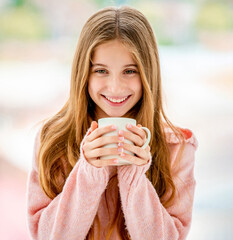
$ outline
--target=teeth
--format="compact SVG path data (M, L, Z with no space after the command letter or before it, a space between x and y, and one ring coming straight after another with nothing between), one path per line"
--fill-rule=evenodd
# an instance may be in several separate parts
M108 100L115 103L119 103L122 102L128 98L129 97L127 97L120 99L116 99L110 98L106 96L105 96Z

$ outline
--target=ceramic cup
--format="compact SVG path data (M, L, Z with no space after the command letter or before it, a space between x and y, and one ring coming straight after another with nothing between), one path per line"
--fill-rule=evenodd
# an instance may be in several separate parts
M98 127L102 127L115 124L117 128L116 131L113 131L103 135L104 136L118 136L118 130L130 131L126 128L127 124L130 124L136 126L136 120L131 118L127 118L119 117L121 118L115 117L110 117L108 118L102 118L98 120ZM119 161L120 162L116 165L126 165L131 164L131 163L124 159L119 156L121 155L106 155L108 156L103 156L99 158L102 159L110 159L117 158ZM145 127L140 127L147 132L147 139L145 143L142 147L144 150L148 145L150 141L151 135L151 134L149 129ZM102 147L111 148L117 148L117 143L112 143L114 144L108 144ZM128 143L133 145L133 142L132 142L127 139L126 138L123 142ZM123 151L126 153L131 155L135 155L134 154L126 150Z

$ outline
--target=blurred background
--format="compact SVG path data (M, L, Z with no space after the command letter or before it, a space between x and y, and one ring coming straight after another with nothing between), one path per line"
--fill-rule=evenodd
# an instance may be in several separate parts
M111 5L117 6L130 5L140 10L149 20L154 30L158 42L161 65L165 109L168 117L175 125L192 130L197 138L199 145L196 155L196 164L195 173L197 184L193 213L192 227L187 240L227 240L233 239L233 177L232 173L233 159L233 43L233 0L175 0L133 0L129 1L85 0L48 1L42 0L0 0L0 193L0 235L2 240L30 240L26 220L26 184L31 165L35 134L38 128L38 122L53 115L61 108L68 98L69 91L72 61L81 28L89 17L100 8Z

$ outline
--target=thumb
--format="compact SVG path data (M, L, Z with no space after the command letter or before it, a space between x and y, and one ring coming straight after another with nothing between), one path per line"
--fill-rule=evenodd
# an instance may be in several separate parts
M96 121L92 121L91 126L91 131L94 131L97 127L98 129L98 123Z
M88 135L90 135L92 131L94 131L97 127L98 129L98 123L96 121L92 121L91 124L90 129Z
M138 124L137 127L142 127L142 125L140 124Z

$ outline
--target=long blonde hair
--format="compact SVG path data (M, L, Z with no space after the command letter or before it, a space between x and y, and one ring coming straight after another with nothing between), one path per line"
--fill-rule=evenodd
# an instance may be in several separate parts
M174 198L176 190L171 174L170 156L165 134L164 130L165 124L170 127L178 138L181 144L185 143L181 131L170 122L165 115L162 104L161 78L159 57L156 40L151 27L149 23L143 14L134 8L126 6L118 7L108 7L98 11L88 19L81 32L73 60L70 93L69 99L61 110L47 121L43 126L41 130L40 141L40 146L38 156L38 164L40 184L47 196L53 199L62 191L66 179L78 160L80 155L80 144L92 121L95 120L95 105L89 95L87 90L89 73L91 65L91 57L96 46L111 40L118 39L130 49L132 55L138 66L142 82L143 90L142 97L136 105L128 112L127 116L135 118L140 124L150 129L152 135L150 144L152 159L151 167L146 173L147 178L149 179L155 188L162 203L165 207L169 206ZM121 208L119 196L114 220L109 223L109 227L107 236L109 240L115 225L122 239L131 239L125 227L124 216ZM89 232L88 237L94 239L93 227ZM98 224L100 233L100 226L97 214L95 220Z

